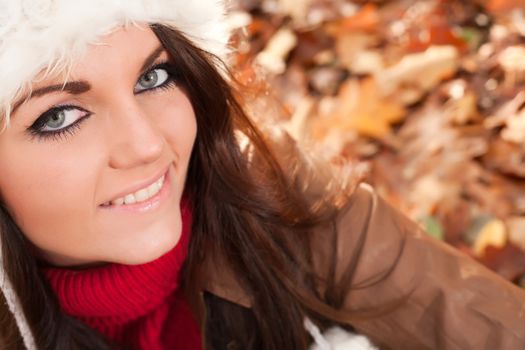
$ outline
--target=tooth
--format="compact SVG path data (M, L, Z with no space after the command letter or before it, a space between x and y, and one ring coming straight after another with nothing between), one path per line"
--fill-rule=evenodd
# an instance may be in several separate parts
M124 198L119 198L111 202L111 204L116 205L123 205L124 203Z
M147 189L142 189L134 193L135 200L138 202L141 202L149 198L149 194Z
M149 197L151 197L155 195L158 191L160 188L157 182L155 182L147 188Z
M129 194L124 197L124 203L127 204L132 204L136 202L135 196L133 194Z
M103 205L121 205L132 204L144 201L152 197L159 192L162 187L165 180L165 176L163 176L155 182L149 186L136 192L106 203Z

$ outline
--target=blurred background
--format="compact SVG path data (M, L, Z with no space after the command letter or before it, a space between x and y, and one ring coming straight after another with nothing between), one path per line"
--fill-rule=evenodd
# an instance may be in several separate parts
M405 1L281 0L233 0L230 20L233 26L240 28L235 38L235 74L241 83L275 101L263 110L274 122L283 125L298 142L310 144L334 163L349 162L366 173L366 179L389 201L419 223L433 236L450 244L477 259L507 279L525 288L525 3L518 0L455 1L448 0Z

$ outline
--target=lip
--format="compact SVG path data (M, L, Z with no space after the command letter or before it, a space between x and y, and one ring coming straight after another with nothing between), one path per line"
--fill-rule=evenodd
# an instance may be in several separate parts
M146 188L164 176L165 178L163 186L164 189L167 180L169 180L169 166L161 171L154 176L149 178L150 179L140 181L125 189L115 194L109 199L100 204L99 203L99 207L107 208L108 207L113 207L113 205L109 206L105 206L104 204L125 196L136 192L141 189ZM157 197L158 194L146 201L145 202L149 202L153 198ZM141 203L136 203L139 204Z
M149 212L159 207L166 202L166 198L170 196L171 192L171 181L170 173L169 169L164 175L165 178L162 187L156 195L143 202L139 202L131 204L119 205L102 206L99 208L107 210L110 212L135 213L142 213Z

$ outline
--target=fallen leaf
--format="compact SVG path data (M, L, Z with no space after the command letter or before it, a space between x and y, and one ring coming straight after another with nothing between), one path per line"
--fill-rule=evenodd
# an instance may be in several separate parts
M317 92L323 95L336 95L342 82L346 79L347 74L345 70L332 66L321 66L321 67L314 69L310 72L310 86Z
M427 216L418 220L422 225L425 231L426 232L431 236L439 240L443 240L444 238L444 234L443 229L439 221L435 218L431 216Z
M509 240L515 245L525 251L525 216L521 216L517 217L511 217L506 220L506 224L508 228L509 236Z
M512 46L508 47L498 54L498 62L501 66L505 73L505 83L509 86L513 86L525 82L525 46L521 45L517 46Z
M407 101L402 101L406 104L411 104L415 102L424 94L436 86L439 82L452 76L457 70L459 66L459 54L456 48L449 46L434 46L429 48L423 53L412 54L404 56L398 63L384 70L379 72L375 76L378 84L384 95L390 95L407 88L417 89L419 93L417 97Z
M291 29L286 28L282 28L274 34L267 44L264 50L257 55L256 62L258 63L269 71L275 74L282 74L286 69L285 60L290 52L297 44L297 37Z
M452 46L461 51L466 51L468 48L468 44L461 34L454 30L450 22L449 15L452 5L444 1L428 1L421 5L417 2L414 6L412 12L416 11L420 11L420 15L408 20L407 23L408 28L407 31L408 37L406 41L407 50L411 52L418 52L423 51L432 46L438 46L443 45ZM423 8L416 9L416 5Z
M312 4L313 0L303 0L299 1L293 0L278 0L281 12L290 15L297 23L301 24L305 22L307 17L309 8Z
M513 244L508 244L502 247L488 246L483 257L479 260L485 265L496 272L504 278L508 280L513 281L518 279L525 274L525 253Z
M336 36L335 49L339 61L342 66L350 70L355 69L357 59L359 59L360 54L369 50L377 44L378 40L377 36L359 32L351 32L347 33L341 33Z
M491 169L494 169L504 174L525 178L525 162L523 161L525 158L525 148L514 143L508 142L500 138L496 138L489 143L489 148L486 154L482 158L485 165Z
M507 243L507 233L506 228L504 224L501 220L497 219L492 219L483 226L478 233L473 245L473 250L476 256L483 256L488 246L491 246L499 248L503 248Z
M377 138L382 138L387 136L391 130L391 125L400 121L405 115L405 111L403 107L394 101L387 98L382 97L373 78L369 78L362 81L350 80L344 83L341 88L338 98L338 104L334 112L327 116L318 119L311 124L311 133L315 139L321 140L328 134L328 130L332 128L336 128L340 130L355 130L361 134Z
M370 3L366 3L361 9L358 13L352 16L347 17L331 25L329 31L336 32L353 32L360 31L371 32L377 30L380 23L380 19L377 6Z
M522 0L490 0L486 3L486 7L490 12L497 13L505 12L513 10L517 8L523 8L525 5Z

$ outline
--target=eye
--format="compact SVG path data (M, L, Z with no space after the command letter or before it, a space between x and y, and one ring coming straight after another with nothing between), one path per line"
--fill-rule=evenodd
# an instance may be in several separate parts
M67 106L65 107L60 107L54 108L44 113L36 122L40 122L40 126L39 131L44 132L56 131L62 129L66 128L87 115L88 113L87 111L77 108L79 107Z
M148 90L157 88L162 86L170 80L170 75L166 69L159 67L152 69L142 75L135 86L135 93L139 93Z
M75 127L78 127L80 122L90 116L91 113L77 106L59 106L50 109L42 114L38 118L28 129L31 135L43 138L50 136L60 136L66 133L72 133Z

